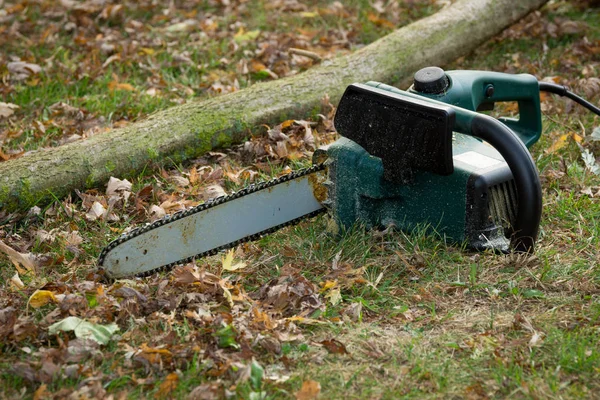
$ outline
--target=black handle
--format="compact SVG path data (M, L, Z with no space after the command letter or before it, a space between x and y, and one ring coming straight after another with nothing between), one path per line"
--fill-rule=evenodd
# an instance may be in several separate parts
M471 120L471 134L484 140L494 147L502 156L507 163L515 180L518 196L518 208L514 231L511 241L512 246L516 251L525 252L532 252L537 239L542 209L542 196L540 179L534 162L525 145L512 130L502 123L495 119L483 114L478 114Z

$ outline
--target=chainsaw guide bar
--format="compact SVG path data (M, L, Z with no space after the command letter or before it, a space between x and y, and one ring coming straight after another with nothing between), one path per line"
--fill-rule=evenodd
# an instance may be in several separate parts
M289 212L301 213L290 219L277 220L282 216L276 216L274 210L271 219L280 222L275 225L231 241L227 241L193 254L165 263L157 259L174 252L179 243L189 241L185 236L190 236L194 243L188 245L189 248L201 248L200 240L194 238L191 232L175 235L173 242L179 242L164 244L165 239L159 239L162 235L152 232L162 227L165 232L176 231L176 225L183 219L199 213L205 212L235 200L264 191L270 195L276 190L275 186L287 183L308 186L317 194L313 196L318 197L319 188L312 187L319 184L309 175L325 170L326 166L322 163L264 182L251 185L230 195L216 198L189 209L181 211L123 234L108 244L102 251L98 259L98 264L104 271L109 278L118 278L134 275L140 277L145 277L157 272L167 271L178 265L187 263L199 258L214 255L220 251L232 248L242 243L256 240L263 236L313 217L327 211L322 204L315 197L307 210L297 210L290 208ZM114 253L118 252L117 247L132 240L140 241L149 241L141 251L135 244L126 250L120 249L126 254L131 254L133 259L137 250L137 258L147 258L159 266L155 267L146 266L137 263L128 256L120 258ZM218 216L217 221L225 215L231 216L230 212ZM186 224L184 230L195 229ZM272 205L266 204L266 209L274 209ZM305 186L298 193L306 193ZM285 203L292 199L283 198ZM258 204L250 204L254 206L258 208ZM206 231L208 235L214 232ZM206 213L199 220L206 217ZM280 206L277 211L282 211Z

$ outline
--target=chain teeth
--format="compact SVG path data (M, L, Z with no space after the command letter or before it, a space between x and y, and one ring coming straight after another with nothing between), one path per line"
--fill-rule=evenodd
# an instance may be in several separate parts
M109 243L102 251L99 255L97 265L102 266L106 256L111 250L123 243L149 231L186 217L206 210L219 205L276 185L288 181L326 169L326 164L322 163L267 181L250 185L245 188L226 196L221 196L217 198L211 199L204 203L192 208L180 211L156 221L134 229L127 233L123 234ZM263 236L274 232L285 227L295 225L305 219L308 219L327 211L323 208L279 225L270 228L196 255L182 259L166 265L134 275L140 277L146 277L158 272L163 272L171 270L174 266L188 263L196 259L214 255L221 251L235 247L239 244L259 239Z

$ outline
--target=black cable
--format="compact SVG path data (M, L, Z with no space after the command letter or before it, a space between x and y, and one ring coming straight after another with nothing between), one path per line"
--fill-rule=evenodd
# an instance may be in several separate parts
M555 94L566 97L574 101L588 109L598 115L600 115L600 108L599 108L586 100L570 91L564 86L553 83L547 82L539 81L539 90Z

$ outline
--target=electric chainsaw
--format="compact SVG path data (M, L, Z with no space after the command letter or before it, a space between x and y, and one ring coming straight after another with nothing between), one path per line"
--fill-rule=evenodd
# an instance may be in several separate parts
M534 76L526 74L515 75L481 71L445 71L436 67L428 67L417 72L412 86L406 92L378 82L357 83L347 87L337 109L333 124L342 138L314 152L313 166L266 182L252 185L233 194L215 199L125 233L110 243L100 254L98 263L109 277L144 276L224 250L325 212L330 214L339 227L348 228L358 223L368 228L394 227L407 231L425 227L476 250L515 251L532 252L538 233L542 207L541 184L535 164L528 150L539 139L542 129L539 91L543 90L579 98L590 110L595 107L560 86L537 81ZM491 110L497 102L518 102L519 119L493 118L477 111Z

